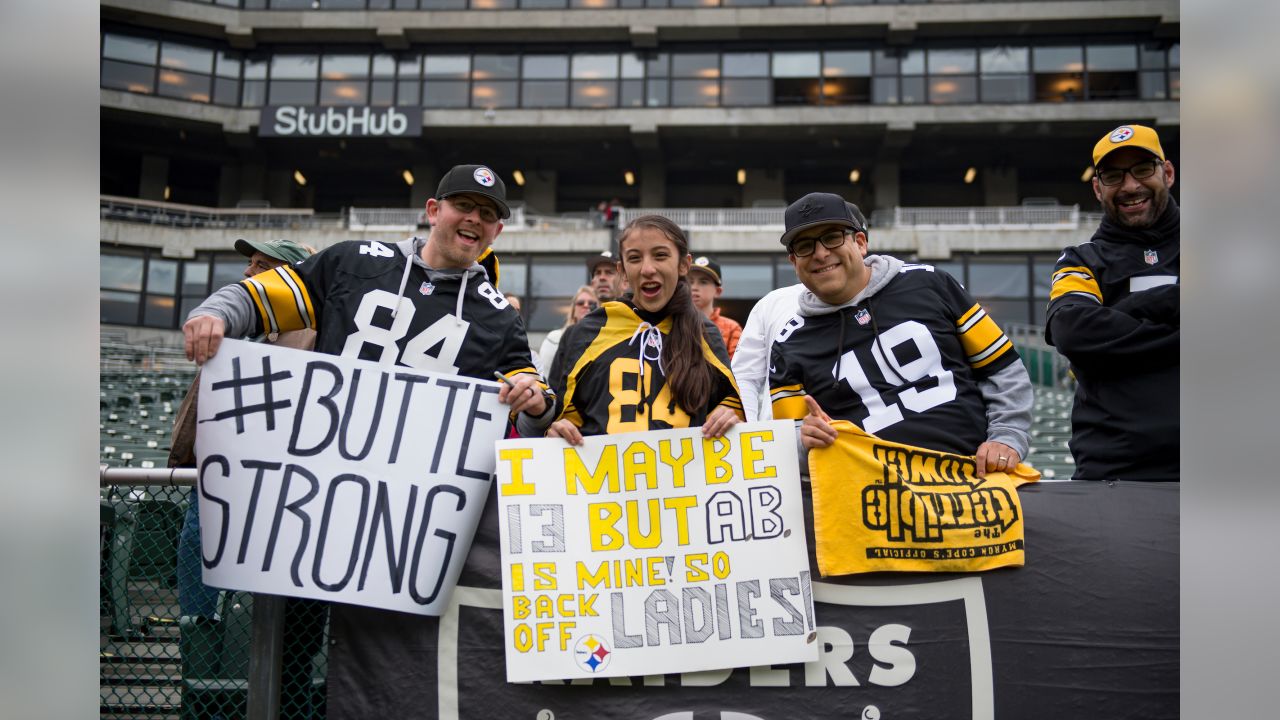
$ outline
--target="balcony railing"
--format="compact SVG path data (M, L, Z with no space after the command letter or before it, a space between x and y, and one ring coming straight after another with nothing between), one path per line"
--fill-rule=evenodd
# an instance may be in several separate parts
M344 220L339 214L319 214L310 209L238 208L214 208L103 195L100 199L100 219L115 220L165 226L199 228L288 228L343 227Z
M214 208L105 196L100 198L101 219L186 228L218 228L277 229L335 228L361 232L413 232L427 228L423 208L348 208L343 213L321 214L310 209ZM870 229L973 230L989 229L1010 230L1071 230L1097 226L1101 214L1081 211L1079 206L1032 205L1005 207L897 207L873 212ZM783 231L785 207L731 208L618 208L617 213L619 228L640 215L660 214L688 230L742 231ZM548 231L553 232L587 231L604 227L601 218L593 213L539 214L520 203L511 203L512 216L504 222L504 232Z

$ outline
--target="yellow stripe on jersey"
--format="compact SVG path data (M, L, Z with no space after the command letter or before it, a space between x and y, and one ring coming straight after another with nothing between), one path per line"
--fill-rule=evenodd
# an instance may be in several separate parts
M1052 280L1050 299L1051 301L1068 294L1075 294L1090 297L1099 303L1103 302L1101 290L1092 272L1089 268L1081 266L1061 268L1055 271Z
M294 270L288 265L283 265L241 281L253 300L265 332L282 332L301 329L314 328L316 324L313 305L305 286Z
M978 304L974 304L956 323L962 348L967 357L968 364L975 369L981 368L993 362L1012 349L1012 343L997 325Z
M573 403L573 398L579 373L602 354L620 343L629 342L634 334L634 326L628 319L637 317L631 309L622 302L610 301L601 306L606 310L606 320L600 331L568 373L563 401L566 415ZM657 328L664 333L670 333L672 323L670 317L661 320Z
M775 419L792 419L799 420L804 418L808 413L808 408L804 399L806 395L801 384L796 384L774 388L770 390L772 408Z
M548 391L549 387L543 380L534 367L525 367L523 368L518 368L505 373L505 376L510 380L514 380L516 375L523 374L529 374L537 376L539 379L538 386L544 391Z

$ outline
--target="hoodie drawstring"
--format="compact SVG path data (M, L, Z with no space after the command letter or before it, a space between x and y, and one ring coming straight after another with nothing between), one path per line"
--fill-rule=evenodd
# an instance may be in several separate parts
M397 301L396 306L392 311L391 317L394 319L397 316L400 304L400 300L403 299L405 290L412 265L413 253L407 253L405 259L405 264L397 295Z
M400 302L403 298L413 263L413 259L417 254L421 246L426 243L419 238L414 237L405 252L405 264L397 294L397 300L396 307L392 309L391 316L394 320L398 313ZM463 310L465 293L467 288L467 281L470 274L468 270L462 270L460 282L460 288L457 296L454 316L456 325L464 325Z
M648 390L644 384L646 360L656 361L660 373L665 374L662 362L662 335L660 330L646 321L642 321L637 327L628 344L633 344L638 337L641 341L638 353L639 369L639 376L638 383L641 394L642 401L639 407L639 413L643 415L648 404ZM651 346L655 353L653 357L648 356L647 351Z
M894 370L893 365L882 343L880 335L872 307L872 303L871 298L867 297L866 306L871 321L874 337L874 341L884 361L884 368L895 375L895 384L899 385L903 385L908 382L903 378Z
M464 270L461 277L461 283L456 302L455 319L455 325L460 325L464 324L462 317L463 302L467 286L468 272Z

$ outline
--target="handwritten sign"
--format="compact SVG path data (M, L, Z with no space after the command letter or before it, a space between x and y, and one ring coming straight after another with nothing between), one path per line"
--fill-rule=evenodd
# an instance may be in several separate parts
M503 437L507 416L495 382L228 340L202 372L198 409L197 447L204 582L215 586L327 600L427 615L442 614L460 572L487 496L494 467L493 442Z
M707 440L698 428L590 437L578 448L557 439L503 441L496 446L508 682L638 675L809 661L818 656L812 586L808 569L793 422L739 424L724 438Z

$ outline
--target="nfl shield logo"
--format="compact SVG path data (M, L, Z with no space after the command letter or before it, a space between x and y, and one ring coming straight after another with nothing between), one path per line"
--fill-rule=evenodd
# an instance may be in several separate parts
M855 318L859 325L863 326L867 325L870 320L870 313L866 308L862 308L855 314Z
M1155 265L1158 261L1157 251L1152 250L1145 250L1144 253L1144 260L1147 264L1151 265Z
M420 290L421 294L426 295L431 295L434 291L434 286L432 283L424 281L420 286Z

